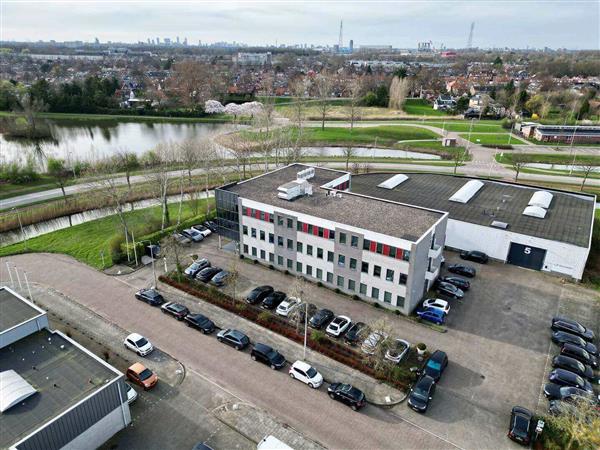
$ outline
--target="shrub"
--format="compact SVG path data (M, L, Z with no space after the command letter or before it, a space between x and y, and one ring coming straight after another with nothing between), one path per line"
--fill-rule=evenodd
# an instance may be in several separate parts
M116 264L123 262L126 258L126 256L122 249L122 245L124 241L124 236L120 233L112 236L112 237L109 241L109 245L110 257L113 263Z
M335 293L339 294L341 292L339 288L335 288Z
M318 287L322 287L323 285L324 284L320 281L318 281L317 284Z
M372 304L374 306L372 307L379 308L381 307L379 303L375 302Z
M314 330L311 332L310 339L313 341L318 344L319 344L324 340L326 336L325 335L322 331L316 330Z
M271 264L270 263L268 267L270 270L274 270L274 266Z
M265 324L269 322L270 322L271 317L271 313L267 312L268 311L264 311L260 313L259 313L257 317L257 321L262 323Z
M360 300L360 298L357 294L353 294L355 295L352 295L352 299L355 300Z
M398 309L394 310L394 314L399 315L401 314L400 310L396 310Z
M421 351L425 351L427 348L426 344L425 344L421 342L416 345L416 348Z
M285 275L289 275L289 271L286 269L284 272Z

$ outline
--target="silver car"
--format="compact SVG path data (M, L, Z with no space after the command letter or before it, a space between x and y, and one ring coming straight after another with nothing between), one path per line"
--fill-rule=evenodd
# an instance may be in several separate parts
M405 340L397 338L386 352L385 358L397 364L399 363L407 356L410 349L410 343Z
M361 347L362 352L369 355L373 355L375 352L378 346L382 344L388 338L388 334L382 331L373 331L364 341Z

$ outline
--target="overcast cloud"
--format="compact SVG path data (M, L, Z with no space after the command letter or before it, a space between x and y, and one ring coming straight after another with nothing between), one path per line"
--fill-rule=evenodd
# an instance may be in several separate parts
M188 38L189 43L225 41L244 42L251 45L304 43L317 45L337 43L341 18L344 23L344 43L353 38L355 46L385 44L401 47L416 47L416 42L432 40L435 46L464 47L468 38L470 23L475 22L473 45L480 47L540 47L584 49L598 49L600 45L600 2L596 0L518 1L397 1L393 2L367 1L356 2L346 1L263 1L179 2L173 1L151 2L104 1L86 2L35 2L2 0L1 39L25 41L50 40L77 40L92 41L97 37L103 42L109 41L135 42L157 37Z

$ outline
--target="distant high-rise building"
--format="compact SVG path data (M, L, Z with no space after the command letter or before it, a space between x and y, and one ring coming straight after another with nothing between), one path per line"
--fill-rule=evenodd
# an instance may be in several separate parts
M100 42L98 38L96 36L95 40L95 44L98 45L99 45Z
M351 40L353 39L349 40L349 50L351 54L353 51L353 40Z
M149 38L147 38L147 42L150 46L151 42L151 39Z
M180 44L180 39L178 35L176 38L176 43L179 44Z
M169 38L164 38L163 40L165 45L171 45L171 39Z
M160 44L160 40L157 36L156 38L156 45L159 45Z
M186 46L188 45L188 40L186 36L183 41L183 45Z

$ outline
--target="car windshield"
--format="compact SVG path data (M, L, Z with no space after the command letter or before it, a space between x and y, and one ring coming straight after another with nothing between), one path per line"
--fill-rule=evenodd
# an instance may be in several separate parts
M268 352L267 355L266 355L269 360L275 360L279 355L278 351L272 350Z
M515 428L518 430L527 430L529 426L529 420L523 416L517 415L515 417Z
M142 337L137 341L135 343L137 347L141 347L145 346L148 342L145 338Z
M145 368L139 375L139 379L143 381L151 377L153 373L149 369Z
M427 367L429 368L437 371L441 370L441 364L438 362L430 360L429 362L428 360Z
M425 400L427 399L428 394L427 390L423 389L421 386L417 385L414 389L412 393L412 395L420 399Z
M176 304L177 305L173 305L172 307L174 311L179 312L183 311L186 308L182 305Z
M317 371L312 367L310 367L307 371L307 375L309 378L313 378L317 375Z

